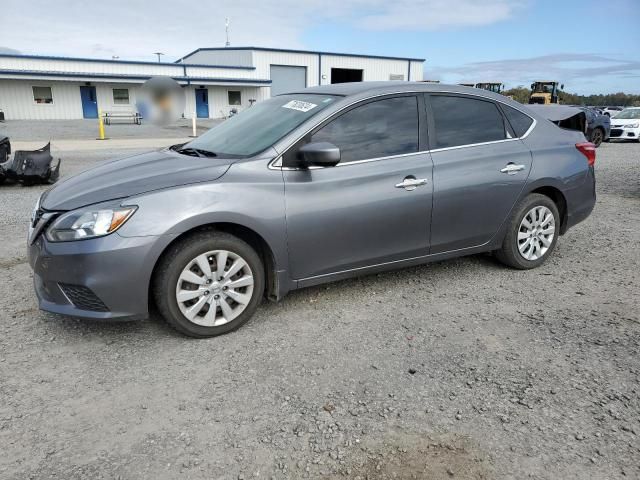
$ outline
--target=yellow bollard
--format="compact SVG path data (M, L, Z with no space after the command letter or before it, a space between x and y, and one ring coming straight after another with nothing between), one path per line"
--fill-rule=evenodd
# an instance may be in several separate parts
M98 126L99 130L99 136L98 140L105 140L105 133L103 119L101 110L98 110L98 118L99 122Z

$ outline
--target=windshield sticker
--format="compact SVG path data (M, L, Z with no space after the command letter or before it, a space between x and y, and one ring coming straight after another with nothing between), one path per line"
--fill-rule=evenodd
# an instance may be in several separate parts
M307 112L311 110L318 105L311 103L302 101L292 100L281 107L286 108L303 112Z

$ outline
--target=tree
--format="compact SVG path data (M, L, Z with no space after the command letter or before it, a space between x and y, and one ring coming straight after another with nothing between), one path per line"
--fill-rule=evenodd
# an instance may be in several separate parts
M640 105L640 95L628 94L621 92L610 94L586 95L578 95L578 94L561 91L559 93L559 100L561 104L576 105L599 106L636 106ZM523 87L517 87L503 92L504 95L509 96L521 103L527 104L531 91Z

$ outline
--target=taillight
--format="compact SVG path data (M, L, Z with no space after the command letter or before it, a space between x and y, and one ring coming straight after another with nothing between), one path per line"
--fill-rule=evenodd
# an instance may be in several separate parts
M594 166L596 158L596 148L594 144L589 142L582 142L584 143L579 143L575 145L578 150L586 157L589 166Z

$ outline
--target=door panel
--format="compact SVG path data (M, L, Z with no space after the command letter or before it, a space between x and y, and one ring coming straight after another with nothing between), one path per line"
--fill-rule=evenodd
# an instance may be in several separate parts
M434 164L434 196L431 238L431 254L481 245L488 242L500 228L520 194L531 169L531 153L519 138L490 144L465 147L439 151L431 151ZM510 163L524 168L514 173L504 173L500 172Z
M83 118L98 118L98 108L97 103L96 88L93 86L81 86L80 91L82 106L83 114Z
M411 94L368 100L347 109L335 118L324 122L282 157L290 169L284 170L288 244L291 274L295 280L426 255L429 251L429 230L432 200L432 161L427 149L426 122L423 99ZM307 141L332 143L341 149L341 163L334 167L311 169L295 169L297 149Z
M514 133L495 102L483 96L455 94L429 94L426 99L430 135L431 153L434 164L434 198L431 231L431 254L485 245L496 234L522 191L531 168L531 153L521 140L513 138Z
M432 191L432 165L428 152L369 162L320 169L284 171L289 253L292 278L299 279L429 254L428 241ZM395 187L409 175L428 180L426 184L411 190Z
M195 90L196 104L196 114L198 118L209 118L208 90L205 88L199 88Z

